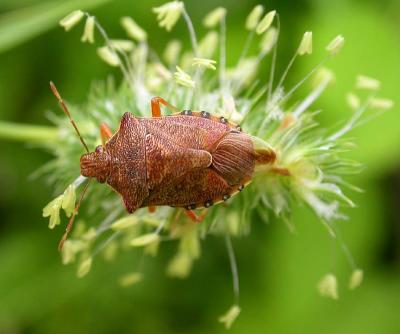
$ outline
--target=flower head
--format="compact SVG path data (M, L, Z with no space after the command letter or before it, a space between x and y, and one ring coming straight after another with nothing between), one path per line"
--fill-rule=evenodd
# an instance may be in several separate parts
M335 222L344 218L342 206L355 207L347 192L359 189L347 183L346 178L359 172L361 165L341 154L352 147L345 135L364 121L364 115L374 109L386 109L392 107L393 102L376 95L381 83L365 77L358 77L355 89L363 89L375 93L365 99L353 92L346 97L351 110L347 121L334 128L322 129L316 118L317 100L335 79L332 71L319 65L293 85L286 81L296 57L313 52L312 33L306 31L287 68L281 73L276 72L276 47L280 33L280 23L272 24L278 17L275 10L263 15L263 6L256 6L247 18L248 41L253 41L258 47L244 47L238 61L226 63L226 55L229 51L225 22L226 10L218 8L207 15L204 21L207 27L216 27L199 40L183 2L173 1L153 9L160 26L170 31L182 14L188 27L191 48L186 49L180 40L171 40L160 57L152 50L146 32L130 17L122 18L121 23L130 38L139 43L127 40L111 40L104 36L104 46L97 51L101 59L111 66L118 67L123 75L122 85L116 86L107 82L94 88L84 108L71 107L89 148L93 149L102 143L97 126L105 121L114 129L118 129L123 112L128 110L138 117L149 117L149 100L160 95L179 110L211 110L216 119L237 124L237 131L241 130L249 135L256 159L251 183L239 194L226 200L226 206L216 205L209 208L202 224L194 224L186 216L181 208L162 206L150 213L147 208L140 208L131 215L126 214L120 199L104 184L93 185L85 199L91 202L89 219L93 221L92 228L79 231L66 242L63 257L63 263L78 262L78 276L83 277L90 271L92 263L99 252L108 260L113 260L121 251L141 251L147 255L156 256L164 241L177 241L177 248L166 267L166 274L178 278L186 278L201 254L201 242L207 235L225 236L225 240L250 233L254 211L265 221L275 218L289 224L294 203L301 201L313 211L331 235L335 235ZM52 166L52 179L65 186L76 180L71 187L56 190L59 195L43 209L43 215L50 218L49 228L53 228L60 223L60 210L64 209L69 217L75 208L75 192L81 192L80 185L86 179L79 176L80 143L67 125L68 120L56 119L60 129L59 140L54 145L55 162ZM318 289L322 295L337 299L337 278L329 273L319 282ZM345 39L340 34L327 47L328 54L320 63L324 64L340 51ZM241 311L237 303L219 320L229 327ZM133 285L143 277L136 270L118 280L122 286ZM100 24L89 16L84 29L84 40L91 41L92 29L100 28ZM63 27L70 28L76 24L80 15L76 13L64 22ZM350 286L356 286L361 282L362 274L354 272ZM265 75L264 61L267 57L272 64L269 75ZM308 81L312 83L303 97L298 90ZM259 152L268 152L271 158L266 164ZM230 260L234 257L227 241ZM235 273L235 261L231 261L232 272ZM79 216L86 217L84 207Z

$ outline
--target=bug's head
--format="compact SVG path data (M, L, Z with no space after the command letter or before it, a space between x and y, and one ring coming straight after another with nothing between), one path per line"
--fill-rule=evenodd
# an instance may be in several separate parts
M98 146L94 152L89 153L82 155L80 161L81 175L87 177L94 177L101 183L105 182L109 176L110 170L110 161L109 154L104 150L102 146Z

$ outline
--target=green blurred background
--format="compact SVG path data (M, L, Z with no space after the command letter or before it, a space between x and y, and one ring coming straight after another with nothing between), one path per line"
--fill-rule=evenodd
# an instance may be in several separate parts
M298 232L292 235L282 223L265 224L254 220L251 236L234 241L240 276L242 313L230 331L234 333L400 333L400 136L399 90L400 76L400 0L340 0L332 1L318 0L276 1L265 2L267 9L277 9L281 17L282 31L277 70L283 70L306 29L314 32L314 55L298 61L289 79L294 84L323 56L325 44L339 33L346 37L345 49L329 65L336 73L336 84L327 91L317 103L324 110L319 119L326 126L349 116L344 97L353 86L355 76L360 73L378 78L383 82L382 95L394 100L395 108L352 133L357 145L351 156L365 164L365 171L351 181L367 191L362 194L351 194L359 208L346 211L351 219L341 224L342 235L359 265L365 272L365 281L356 291L347 291L346 286L351 271L341 251L332 252L332 248L338 248L318 221L306 208L295 208L293 219ZM165 264L174 251L174 246L162 247L159 257L144 261L145 280L138 285L123 289L116 283L121 274L135 269L138 260L135 254L126 253L110 264L97 259L90 274L82 280L75 277L75 267L62 265L56 247L61 231L51 232L47 229L47 221L41 217L41 208L53 197L52 188L42 179L33 179L29 176L51 157L31 144L2 140L0 144L0 333L217 333L226 331L216 320L233 302L229 264L223 240L211 237L203 245L202 254L188 280L176 280L165 277ZM56 103L48 88L48 81L55 80L66 99L78 104L84 102L93 80L102 80L111 74L119 78L119 74L97 59L93 46L79 43L81 28L65 34L56 22L71 10L89 8L96 15L112 36L125 37L118 20L121 16L131 15L149 32L151 45L161 52L169 36L157 26L150 9L162 1L94 1L84 0L76 1L0 0L0 119L22 123L49 124L44 111L56 108ZM220 4L228 8L228 64L240 53L244 34L243 24L247 14L257 2L252 0L219 1L215 0L187 0L186 5L200 36L204 33L201 23L202 16ZM323 275L332 270L338 275L340 300L335 301L322 298L317 293L316 284ZM185 26L181 21L172 31L173 36L188 38Z

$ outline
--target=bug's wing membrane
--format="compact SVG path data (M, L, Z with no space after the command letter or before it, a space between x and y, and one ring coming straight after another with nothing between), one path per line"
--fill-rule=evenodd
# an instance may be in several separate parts
M217 172L220 175L231 185L236 185L246 183L251 179L254 168L254 151L252 142L250 137L243 133L239 132L230 132L218 142L215 149L212 154L213 161L212 166Z

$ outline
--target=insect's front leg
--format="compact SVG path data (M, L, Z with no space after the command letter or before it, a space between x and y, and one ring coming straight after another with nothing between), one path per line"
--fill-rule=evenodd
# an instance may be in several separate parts
M106 123L102 123L100 127L100 130L101 138L103 146L105 146L106 142L112 137L112 132Z
M152 117L160 117L161 115L160 103L162 104L174 112L179 112L179 110L177 107L173 106L163 99L164 98L158 97L154 97L151 99L151 103Z

